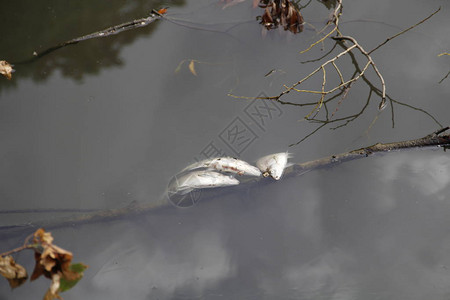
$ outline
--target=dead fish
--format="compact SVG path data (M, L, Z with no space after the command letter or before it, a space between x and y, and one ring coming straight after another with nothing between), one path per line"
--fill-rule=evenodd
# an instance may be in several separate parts
M193 171L177 179L177 183L176 192L182 194L186 194L195 189L214 188L221 187L238 185L239 181L235 178L231 176L224 175L220 173L212 171Z
M229 157L220 157L218 158L208 159L191 165L185 168L183 171L199 169L201 168L212 169L221 172L225 172L232 173L240 175L254 176L258 177L261 176L261 171L256 167L251 165L244 161L235 158Z
M277 153L268 155L261 158L255 163L263 173L264 177L270 176L276 180L278 180L281 178L285 168L286 168L288 159L290 157L290 153L285 152L281 153Z

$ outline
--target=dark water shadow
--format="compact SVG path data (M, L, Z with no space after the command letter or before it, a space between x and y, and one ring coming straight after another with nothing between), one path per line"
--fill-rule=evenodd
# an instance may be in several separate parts
M98 74L101 70L122 65L120 54L123 47L132 43L138 38L148 36L154 32L158 22L154 22L148 26L129 31L110 37L86 41L60 49L48 55L28 63L19 63L29 61L33 58L33 52L39 53L66 41L116 25L149 16L153 9L157 9L163 6L179 6L185 4L184 0L164 1L121 1L115 0L106 2L94 4L90 1L77 1L72 3L48 1L44 2L32 2L25 4L18 2L3 3L2 11L5 12L0 20L0 35L3 41L0 45L0 58L14 64L16 70L11 81L0 80L0 89L15 86L20 79L29 78L36 82L44 81L57 70L64 76L79 81L87 74Z

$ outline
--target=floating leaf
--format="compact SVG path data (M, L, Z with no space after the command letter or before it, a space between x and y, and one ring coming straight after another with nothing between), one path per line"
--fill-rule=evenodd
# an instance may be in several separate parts
M53 238L50 233L46 232L42 229L38 229L34 235L34 243L39 244L43 251L35 251L35 267L30 279L30 280L34 280L43 275L48 278L53 278L53 274L61 274L64 279L69 280L74 280L79 278L79 274L70 269L72 258L73 257L72 253L55 245L52 244Z
M12 74L14 71L13 66L6 61L2 60L0 62L0 74L4 75L8 80L11 80L12 76Z
M46 231L42 228L41 228L37 230L34 235L36 237L42 242L49 243L47 244L52 244L52 243L54 239L51 234L50 232L44 232Z
M69 267L72 272L76 273L78 277L76 279L70 280L61 277L59 291L63 292L70 289L77 284L79 280L84 276L83 271L89 267L81 263L76 263L78 264L73 264Z
M180 71L182 66L186 60L182 60L178 65L174 72L176 74L178 74Z
M195 68L195 64L194 60L191 60L188 67L189 67L190 72L194 75L197 76L197 74Z
M25 282L28 276L26 271L24 267L18 264L16 264L12 256L6 256L4 257L0 256L0 274L8 280L11 288L15 288L19 286Z
M48 278L52 278L52 274L59 272L63 272L64 277L66 272L69 276L72 275L69 268L72 258L72 253L65 250L54 245L44 245L44 251L41 253L35 252L35 262L36 260L35 268L31 277L30 280L34 280L43 275Z

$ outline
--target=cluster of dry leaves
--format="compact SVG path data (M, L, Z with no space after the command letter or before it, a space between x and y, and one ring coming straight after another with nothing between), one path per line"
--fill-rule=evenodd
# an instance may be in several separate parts
M32 243L28 242L29 238L26 239L24 246L9 252L16 252L27 249L34 249L35 267L30 279L32 281L43 275L47 278L51 279L51 284L43 299L45 300L62 299L59 294L73 287L83 276L83 271L88 267L82 263L72 264L72 253L53 244L53 238L50 233L41 228L34 233ZM15 262L11 255L2 255L0 258L0 274L8 280L12 288L16 288L25 282L28 277L25 268Z
M261 23L268 29L273 29L282 26L284 30L288 30L295 34L302 31L303 29L304 20L298 8L289 0L272 0L268 1L261 1L259 6L265 9L264 13L261 18Z
M0 60L0 74L4 75L8 80L11 80L12 76L12 74L14 71L13 66L6 61L2 60Z
M303 31L303 26L304 20L296 4L289 0L252 0L252 4L253 8L260 7L266 9L261 17L258 17L265 28L269 29L273 29L282 26L286 30L290 31L294 34ZM221 3L226 3L223 5L223 9L227 8L246 1L247 0L220 0Z

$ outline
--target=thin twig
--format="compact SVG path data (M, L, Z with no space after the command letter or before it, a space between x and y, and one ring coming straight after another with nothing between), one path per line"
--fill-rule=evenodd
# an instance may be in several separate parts
M350 83L347 87L344 88L343 93L340 100L338 102L335 109L331 115L330 119L331 118L332 119L337 111L338 111L340 106L345 98L347 97L349 90L350 92L351 85L354 83Z
M302 138L302 139L295 143L289 145L288 147L292 147L298 145L307 139L311 136L313 135L322 128L328 124L326 123L324 123L319 126L319 127L315 129L307 135Z
M341 36L339 37L335 37L332 39L339 40L348 40L352 42L353 44L357 46L358 50L365 56L372 67L379 78L381 82L382 88L382 99L379 105L379 109L380 111L384 109L386 105L386 87L384 79L380 72L376 66L369 52L365 51L363 47L352 37L348 36Z
M450 74L450 70L438 83L440 84L446 79L447 79Z
M344 79L342 74L338 67L337 66L333 60L332 64L339 76L341 84L345 83L344 82Z
M7 251L3 253L0 253L0 257L2 257L15 253L22 251L26 249L32 249L36 248L31 245L24 245L19 247L18 247L14 249Z
M303 54L307 52L315 46L323 41L332 34L337 31L339 34L339 27L338 29L340 16L342 13L342 0L337 0L337 4L335 10L334 10L331 18L327 23L322 30L320 30L318 34L322 33L330 24L334 24L334 25L333 29L318 40L310 45L307 49L300 51L300 54Z
M394 128L395 127L394 116L394 107L392 104L393 103L399 104L414 110L419 111L425 114L433 120L439 127L443 127L443 126L435 117L425 110L421 108L411 105L405 103L398 100L394 100L389 94L386 94L387 99L389 99L390 103L391 103L392 126ZM371 91L372 91L381 97L382 93L380 89L372 84L372 83L365 75L361 75L362 79L369 87ZM349 52L349 56L350 56L352 60L352 64L354 65L357 72L361 73L361 69L358 64L358 62L356 58L352 52ZM345 47L342 43L339 43L340 46Z
M315 59L310 60L302 61L299 63L304 64L314 62L315 62L319 61L323 59L333 52L333 51L336 47L337 46L337 42L335 42L332 48L324 54L321 56Z
M388 38L382 43L377 46L373 49L368 52L369 55L393 39L401 35L414 28L423 23L432 17L436 14L441 10L441 8L440 6L437 10L424 19L406 29Z
M388 96L388 97L392 102L397 104L400 105L410 108L414 110L419 111L427 115L438 125L442 127L442 124L433 116L425 110L408 104L401 102L397 100L395 100Z

